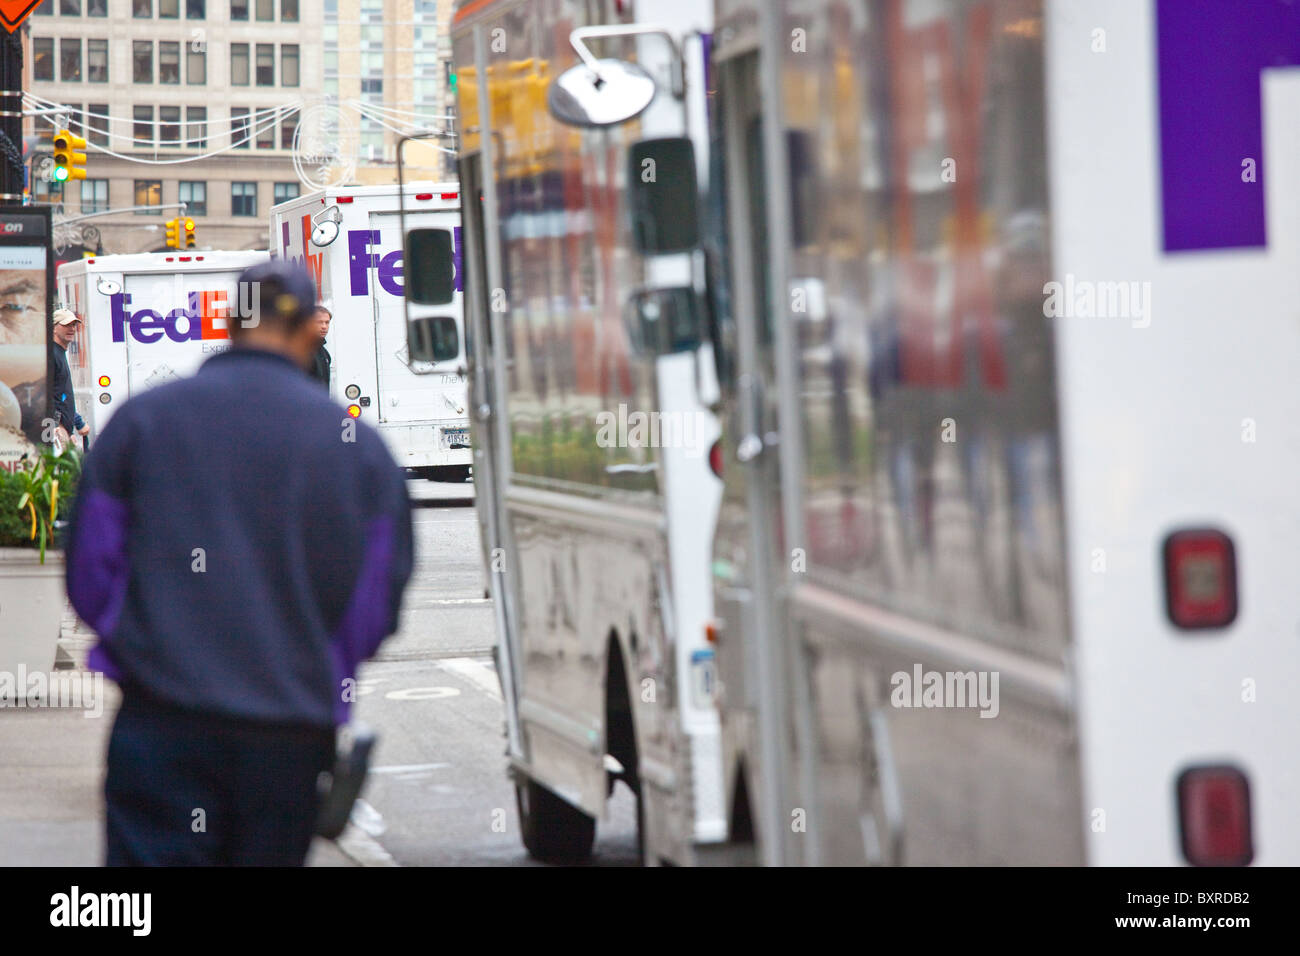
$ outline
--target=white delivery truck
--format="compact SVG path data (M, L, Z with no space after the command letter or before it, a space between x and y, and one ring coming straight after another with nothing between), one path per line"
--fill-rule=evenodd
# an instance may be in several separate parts
M58 301L82 319L82 327L68 351L77 408L90 427L92 441L119 405L134 393L194 373L208 357L229 347L227 318L238 310L238 278L243 271L270 258L265 251L210 251L199 253L147 253L98 256L62 264L57 271Z
M399 465L434 480L467 480L471 470L460 269L456 269L454 301L420 319L434 335L434 362L411 361L407 350L399 186L331 187L276 206L272 211L270 246L272 255L304 263L315 278L322 302L334 316L326 343L332 358L330 391L356 417L378 427ZM459 188L456 182L406 184L407 228L446 229L451 235L458 263L461 244Z

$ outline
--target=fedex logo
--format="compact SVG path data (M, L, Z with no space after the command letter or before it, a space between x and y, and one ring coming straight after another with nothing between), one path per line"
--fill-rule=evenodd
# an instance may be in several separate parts
M350 294L354 296L369 294L369 271L374 268L379 286L387 293L396 296L404 295L404 287L402 283L404 251L400 247L385 254L370 251L372 246L382 246L381 230L350 230L347 235L349 258ZM462 228L456 225L453 229L453 253L454 287L455 291L463 291L462 266Z
M189 292L187 307L172 309L165 316L154 310L144 309L132 312L127 308L131 303L131 294L119 293L110 297L112 342L124 342L128 332L134 340L146 344L157 342L165 335L174 343L229 338L228 326L217 327L214 322L219 319L224 323L230 316L230 302L227 292L219 290ZM181 319L185 320L183 328Z
M308 213L301 217L300 232L302 255L298 256L291 255L291 247L290 224L288 220L281 223L281 254L287 261L305 266L312 276L316 286L318 299L323 298L322 279L323 253L310 254L311 217Z

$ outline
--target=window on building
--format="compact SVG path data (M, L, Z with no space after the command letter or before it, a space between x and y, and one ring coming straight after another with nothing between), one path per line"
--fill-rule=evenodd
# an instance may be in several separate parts
M66 16L81 16L81 0L60 0L60 14Z
M158 14L160 18L169 18L174 19L179 18L179 0L158 0Z
M299 0L281 0L281 20L285 22L298 22L299 18Z
M96 145L109 146L109 109L107 104L88 104L87 133L86 138L88 142Z
M178 201L186 204L185 216L204 216L208 215L206 195L206 183L202 181L179 181L178 186Z
M91 17L107 17L107 8L108 4L107 0L88 0L87 9L87 15Z
M133 41L133 82L138 83L153 83L153 41Z
M207 149L207 107L197 107L191 106L186 109L186 146L190 149Z
M192 43L187 49L186 58L187 84L192 85L201 85L206 84L206 51L202 49L196 50Z
M231 0L230 9L231 7L230 20L249 20L249 0Z
M105 179L88 179L81 182L80 205L80 210L83 214L108 211L108 193L109 181Z
M134 206L161 206L162 200L162 185L160 180L134 180ZM136 215L158 215L162 210L141 209L136 211Z
M256 20L269 21L274 19L274 0L256 0Z
M274 184L274 204L278 204L298 198L300 194L300 184L296 182L278 182Z
M54 0L43 0L34 12L34 16L52 16L54 12Z
M378 95L382 94L383 85L382 78L375 78L363 78L360 83L360 91L363 95L367 94Z
M152 5L152 0L133 0L133 17L138 18L151 18L153 14Z
M206 19L206 0L186 0L186 17L189 19Z
M159 82L163 84L180 84L180 42L159 41Z
M258 149L275 149L276 128L277 124L274 119L275 108L269 108L255 113L255 123L258 127L256 135L256 145Z
M55 77L55 69L54 42L53 38L33 38L33 76L34 80L54 81Z
M257 184L253 182L231 182L231 196L232 216L243 217L255 217L257 213Z
M241 86L249 85L249 45L245 43L232 43L230 48L231 52L231 84Z
M137 105L133 109L133 147L138 148L152 147L154 142L153 107Z
M249 145L248 138L250 134L249 117L249 109L245 107L231 107L231 143L234 148L247 149Z
M275 70L274 57L275 48L273 44L256 44L256 83L260 86L273 86Z
M87 81L95 83L108 83L108 41L104 39L89 39L87 43Z
M281 85L287 87L298 87L300 82L299 73L300 57L299 46L295 44L282 44L281 49Z
M294 144L294 136L298 121L296 116L291 116L282 120L281 127L281 141L280 145L282 149L291 150Z
M159 147L180 147L182 143L180 127L181 111L180 106L160 106L159 111Z
M81 74L82 64L82 48L80 39L73 39L63 38L60 42L60 81L65 82L80 82L82 78Z

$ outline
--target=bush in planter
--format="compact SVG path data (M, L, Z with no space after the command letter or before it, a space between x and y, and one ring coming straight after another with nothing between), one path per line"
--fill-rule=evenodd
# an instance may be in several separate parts
M43 564L47 546L57 546L56 536L72 507L81 470L81 455L73 449L58 453L46 448L36 459L12 473L0 472L0 547L38 547Z

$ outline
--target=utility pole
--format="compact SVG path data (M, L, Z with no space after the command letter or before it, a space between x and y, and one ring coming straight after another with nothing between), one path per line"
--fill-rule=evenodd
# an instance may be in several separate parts
M21 26L11 32L7 30L0 31L0 205L21 205L23 201L24 171L22 156L23 131L22 126L22 49Z

